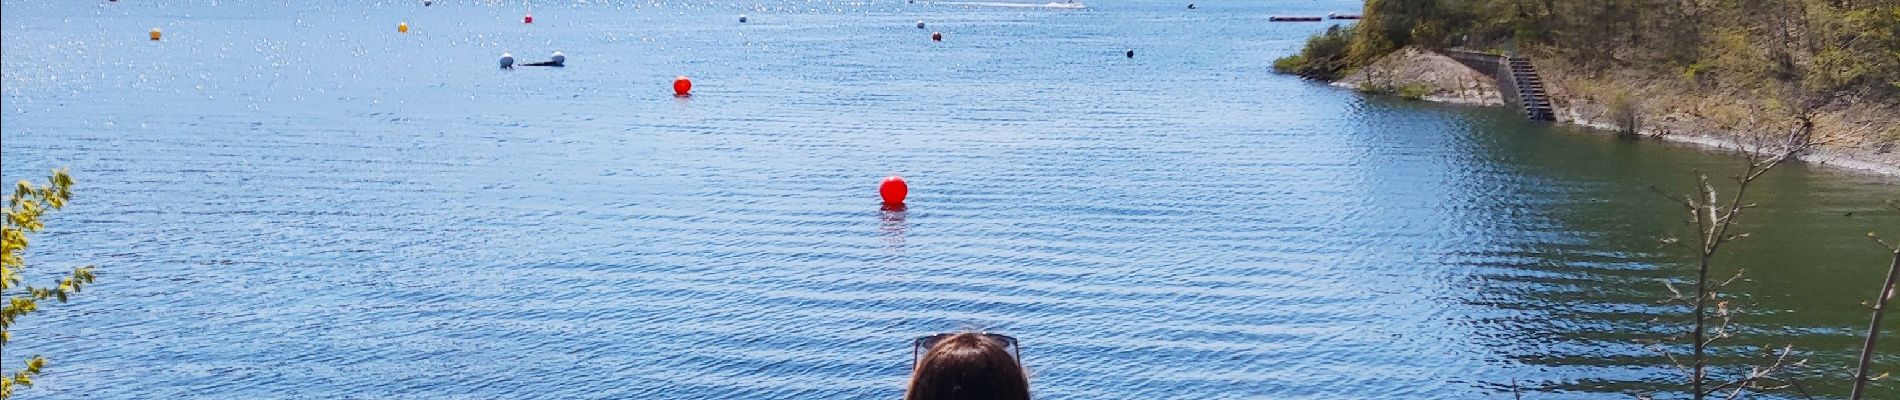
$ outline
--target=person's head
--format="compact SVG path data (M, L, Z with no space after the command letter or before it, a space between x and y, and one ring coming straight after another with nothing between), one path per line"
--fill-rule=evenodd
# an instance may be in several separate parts
M1015 346L1014 340L1002 336L968 332L920 339L916 345L927 348L916 361L905 400L1029 400L1028 377L1011 348Z

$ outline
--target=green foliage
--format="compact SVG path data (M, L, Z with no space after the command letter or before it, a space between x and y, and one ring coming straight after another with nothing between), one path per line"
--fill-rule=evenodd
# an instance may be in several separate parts
M1354 38L1349 58L1360 65L1371 62L1391 51L1409 46L1436 48L1455 46L1483 47L1474 42L1487 42L1496 37L1508 36L1516 26L1524 25L1515 22L1515 13L1497 11L1493 0L1367 0L1361 34Z
M1360 82L1355 89L1362 93L1373 94L1390 94L1393 90L1391 86L1375 84L1369 80L1368 81Z
M1833 44L1817 48L1814 57L1815 70L1823 72L1816 83L1820 86L1865 87L1891 93L1900 88L1900 5L1890 5L1884 10L1875 8L1845 9L1818 7L1813 11L1820 23L1817 30L1825 43Z
M1421 100L1427 95L1431 93L1432 89L1426 85L1417 83L1401 85L1396 88L1396 93L1402 98L1410 100Z
M1392 51L1406 46L1533 49L1543 56L1557 56L1572 65L1593 69L1633 70L1661 77L1681 75L1694 84L1755 93L1760 97L1780 98L1798 112L1845 97L1880 99L1900 98L1900 3L1887 1L1794 0L1778 1L1545 0L1366 0L1364 18L1355 27L1345 47L1343 62L1315 56L1335 54L1337 38L1311 41L1303 59L1286 60L1284 71L1297 71L1302 66L1323 71L1344 71L1364 66Z
M26 181L20 181L7 200L0 244L0 294L8 294L15 286L21 286L26 266L22 253L30 243L28 234L44 230L43 213L63 208L70 197L72 181L65 169L54 170L46 186L38 186ZM80 292L84 285L92 283L94 279L91 266L77 268L52 287L23 286L25 293L8 295L5 306L0 306L0 350L11 340L10 329L18 317L37 311L40 300L54 299L65 303L72 294ZM23 368L9 374L0 372L0 399L10 398L16 388L30 387L33 383L33 377L39 374L47 361L41 356L35 355L26 359Z
M1354 35L1355 28L1335 25L1325 32L1309 38L1303 52L1275 60L1274 65L1275 69L1283 73L1294 74L1311 79L1330 80L1336 79L1344 74L1350 66L1346 59L1347 48Z
M1307 68L1308 63L1304 54L1294 54L1274 60L1273 65L1276 71L1293 74L1299 74Z
M1618 91L1610 96L1606 104L1608 117L1616 126L1619 132L1623 134L1634 135L1641 129L1640 123L1641 111L1637 100L1627 91Z
M1359 84L1355 89L1363 93L1381 95L1394 95L1407 100L1422 100L1434 91L1431 86L1421 83L1410 83L1398 85L1386 84L1377 84L1369 80Z

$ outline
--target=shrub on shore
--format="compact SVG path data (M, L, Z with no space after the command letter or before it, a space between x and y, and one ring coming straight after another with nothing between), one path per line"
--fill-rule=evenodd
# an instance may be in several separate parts
M1407 100L1422 100L1435 91L1431 86L1420 83L1409 83L1400 85L1384 84L1375 84L1369 81L1359 83L1355 89L1363 93L1379 95L1394 95Z
M1274 68L1281 73L1294 74L1310 79L1333 80L1344 75L1350 65L1346 59L1347 49L1354 35L1354 28L1334 25L1325 32L1309 38L1304 48L1300 53L1281 58L1274 62Z
M1430 94L1432 90L1428 85L1414 83L1399 86L1396 90L1397 94L1404 99L1413 100L1423 100L1425 96Z

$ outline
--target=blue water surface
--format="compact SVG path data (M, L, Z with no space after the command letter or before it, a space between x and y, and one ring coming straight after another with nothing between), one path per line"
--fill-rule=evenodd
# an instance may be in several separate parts
M1514 379L1541 398L1617 398L1668 388L1673 370L1629 338L1659 334L1661 280L1681 270L1652 240L1672 229L1675 214L1646 193L1648 183L1681 183L1688 168L1733 166L1733 159L1688 148L1623 142L1519 121L1507 111L1433 106L1368 97L1271 72L1270 65L1329 24L1267 22L1268 15L1357 12L1359 1L1184 2L1096 0L1080 11L876 1L435 1L39 1L4 1L4 172L7 183L66 165L78 181L72 207L55 215L29 254L38 281L72 265L98 264L100 281L71 302L22 318L3 361L44 353L53 363L22 399L302 398L900 399L915 336L966 328L1016 335L1038 399L1174 399L1509 398ZM1794 165L1781 177L1789 216L1871 208L1896 192L1885 179ZM1771 331L1815 338L1817 358L1836 363L1851 353L1860 292L1782 306ZM1856 287L1873 273L1844 264L1797 273L1814 287ZM881 208L875 184L892 173L909 179L912 196L902 211ZM496 69L501 52L532 62L558 49L568 56L567 68ZM1799 225L1852 240L1880 221L1856 219ZM1829 241L1790 248L1853 255L1862 248ZM695 81L691 98L670 95L674 75Z

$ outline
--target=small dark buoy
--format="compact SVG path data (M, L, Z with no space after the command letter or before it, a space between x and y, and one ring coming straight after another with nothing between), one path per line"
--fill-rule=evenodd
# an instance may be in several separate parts
M933 41L942 41L943 36L941 32L933 32L933 33L931 37Z
M432 0L424 0L423 3L423 4L425 7L430 6L433 4Z
M747 23L748 21L748 17L744 15L741 15L738 20L741 23Z
M894 175L885 179L881 184L879 189L880 195L886 205L899 205L903 204L908 192L907 184L902 177Z
M515 60L513 56L509 52L504 52L499 61L500 68L505 69L513 69Z
M1132 58L1136 55L1135 54L1133 50L1128 50L1126 53L1126 57L1128 58Z
M924 29L926 26L925 22L922 20L918 20L915 26L919 29Z
M1196 8L1195 4L1191 3L1186 7L1189 9L1196 9Z

